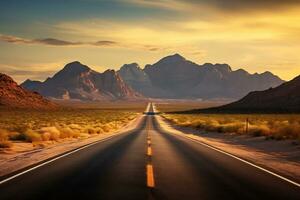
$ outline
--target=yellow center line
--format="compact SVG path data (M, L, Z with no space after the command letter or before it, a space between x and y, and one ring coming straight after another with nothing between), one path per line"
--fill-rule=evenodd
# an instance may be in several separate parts
M147 186L153 188L155 186L154 179L153 170L153 166L151 164L147 164Z
M147 187L152 188L154 188L155 187L154 178L153 165L151 164L151 160L148 160L148 164L146 164L147 181ZM149 121L150 121L148 118L147 128L146 126L147 130L147 155L150 159L153 153L152 154L151 142L150 132L149 128L150 130L150 125Z
M152 156L152 148L148 146L147 149L147 154L148 156Z

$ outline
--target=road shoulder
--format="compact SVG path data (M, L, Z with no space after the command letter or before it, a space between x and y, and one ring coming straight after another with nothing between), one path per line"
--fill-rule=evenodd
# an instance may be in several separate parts
M32 150L19 153L5 154L2 153L0 156L0 177L10 174L14 172L54 157L81 147L110 137L119 135L136 128L141 121L144 115L139 115L138 117L119 130L117 131L107 133L93 136L85 139L71 139L64 141L55 143L46 147L37 148Z
M156 116L161 128L166 131L169 132L190 138L217 148L221 150L251 162L264 167L294 180L298 182L300 181L300 145L293 145L291 141L282 141L266 140L261 137L239 136L235 136L226 134L214 133L203 133L198 130L186 127L180 127L171 123L165 119L160 116Z

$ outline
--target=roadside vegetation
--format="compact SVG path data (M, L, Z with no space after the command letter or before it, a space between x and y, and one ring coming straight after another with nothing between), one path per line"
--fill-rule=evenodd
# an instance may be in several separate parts
M294 114L289 115L283 114L278 115L266 114L163 114L163 117L180 126L191 127L200 130L210 132L228 133L243 134L249 134L255 136L266 136L267 139L296 139L300 140L300 115Z
M90 135L102 134L115 131L123 127L136 117L138 113L136 110L130 111L131 110L113 109L106 110L104 109L70 109L66 110L61 110L46 112L39 111L11 110L0 110L0 148L8 148L12 146L14 142L19 142L19 141L31 143L37 143L45 141L57 141L68 138L86 138L92 136Z

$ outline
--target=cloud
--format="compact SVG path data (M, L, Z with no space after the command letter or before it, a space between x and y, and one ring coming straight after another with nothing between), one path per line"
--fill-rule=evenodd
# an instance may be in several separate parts
M106 40L102 40L94 42L74 42L63 40L52 38L38 39L34 39L32 40L13 36L9 35L0 35L0 41L11 43L20 44L37 44L53 46L85 46L106 47L116 47L131 48L142 49L150 51L156 51L162 49L157 46L151 45L130 44L122 44L118 42L114 41Z
M207 9L212 9L221 11L226 12L239 12L243 13L246 11L253 11L255 12L264 10L274 11L274 9L278 10L288 8L292 8L300 5L300 0L264 0L266 1L260 0L124 0L128 3L131 3L135 5L138 5L146 7L152 7L156 8L180 11L188 11L192 10L199 13L200 12L207 11Z
M33 44L36 43L48 45L59 46L68 46L81 45L84 43L77 42L73 42L61 40L53 38L47 38L43 39L36 39L31 41Z
M165 48L154 45L144 45L140 48L144 48L146 50L155 52L153 51L157 51L169 49L170 48Z
M37 44L53 46L82 46L86 45L91 46L96 46L107 47L119 45L119 43L114 41L107 41L87 42L75 42L63 40L52 38L32 39L34 40L23 38L22 38L10 35L0 35L0 41L11 43L20 44Z
M22 38L10 35L0 35L0 41L11 43L22 44L41 44L55 46L68 46L81 45L84 43L77 42L73 42L62 40L57 39L53 38L35 39L31 40L31 39Z
M30 44L32 41L17 37L8 35L0 35L0 41L2 41L10 43L25 44Z
M99 46L113 46L118 45L118 43L114 41L98 41L94 43L92 43L92 45Z
M64 60L60 60L55 62L44 62L34 61L25 59L18 59L19 63L9 62L1 60L0 67L0 72L11 76L16 82L20 83L19 84L23 82L27 79L43 81L47 78L52 76L66 64L64 63L68 63L69 61L68 59Z
M192 5L202 7L200 6L205 5L216 8L220 10L227 11L239 11L243 12L246 10L258 11L261 10L267 10L282 9L288 7L300 6L300 0L266 0L265 1L259 0L250 0L252 1L246 0L201 0L203 1L195 0L179 0L182 2L186 2L192 4Z
M135 44L133 43L127 44L114 41L110 40L102 40L94 42L74 42L63 40L53 38L35 39L32 40L24 38L17 37L9 35L0 35L0 41L17 44L36 45L36 44L52 46L67 46L65 47L72 46L84 46L105 47L119 47L123 48L136 49L150 51L157 51L165 49L167 49L154 45Z

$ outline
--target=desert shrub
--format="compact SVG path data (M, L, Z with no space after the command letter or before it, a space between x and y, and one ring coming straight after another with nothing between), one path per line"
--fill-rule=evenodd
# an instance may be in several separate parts
M25 141L26 139L26 137L24 133L20 133L12 131L9 135L9 140L15 141L16 140L21 141Z
M69 110L53 111L49 112L31 111L17 110L5 111L1 110L0 121L0 130L7 130L8 134L0 131L0 138L3 137L9 138L6 140L19 140L29 142L41 141L56 140L54 141L64 138L77 138L86 137L92 134L99 134L116 130L127 124L131 120L137 116L137 113L128 111L118 110L90 109L79 109L73 110Z
M18 133L22 134L26 132L29 128L27 124L20 124L22 125L17 125L12 128L12 130ZM21 135L19 140L22 140Z
M108 132L112 129L111 128L110 124L105 124L101 127L103 131L104 132Z
M42 136L43 140L46 141L51 140L55 140L55 141L59 140L60 136L60 131L55 127L44 127L39 130L39 131Z
M0 141L4 141L8 140L9 136L8 131L4 129L0 129Z
M12 142L7 140L5 141L1 141L0 139L0 148L9 148L13 146Z
M249 129L248 133L254 136L258 136L269 135L271 132L270 128L266 125L262 124L254 125L249 124Z
M40 134L37 132L30 129L26 131L24 135L26 139L27 142L35 142L42 141L42 137L41 134Z
M96 134L100 134L104 132L102 128L101 127L97 127L95 131L96 131Z
M300 115L254 115L256 114L248 115L241 115L233 114L231 115L223 114L164 114L163 117L178 125L192 127L197 129L204 130L210 132L230 133L245 134L246 132L246 119L249 118L248 129L248 134L255 136L265 136L270 139L284 139L288 138L295 139L300 139Z
M74 123L68 125L68 127L72 129L79 130L82 128L80 125L76 124L72 124Z
M9 140L8 142L9 136L9 132L7 130L1 129L0 130L0 148L9 148L13 145L12 144Z
M76 138L80 137L80 133L78 131L74 130L72 130L72 129L68 127L63 127L65 128L61 128L59 129L60 133L60 138Z
M94 128L87 128L86 131L88 134L95 134L96 132Z

